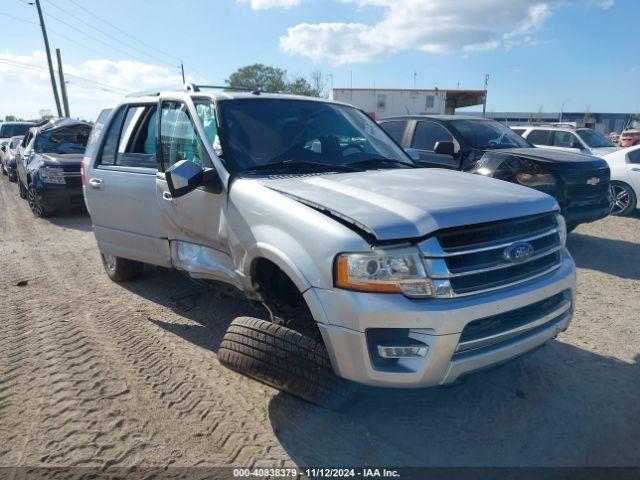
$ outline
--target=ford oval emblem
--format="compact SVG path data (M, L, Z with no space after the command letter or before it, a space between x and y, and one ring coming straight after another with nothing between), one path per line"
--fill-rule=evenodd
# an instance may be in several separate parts
M503 255L504 259L512 263L520 263L525 261L531 257L534 253L534 248L529 243L523 242L518 242L513 244L508 247L503 251Z

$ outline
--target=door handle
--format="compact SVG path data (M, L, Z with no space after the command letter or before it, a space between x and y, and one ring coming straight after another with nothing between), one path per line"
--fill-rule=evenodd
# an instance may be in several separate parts
M173 198L170 192L166 191L164 191L162 195L162 198L167 201L172 201Z
M102 187L102 180L97 178L91 178L88 183L89 183L90 186L95 189L101 189Z
M640 168L631 168L632 171L636 171L640 172Z

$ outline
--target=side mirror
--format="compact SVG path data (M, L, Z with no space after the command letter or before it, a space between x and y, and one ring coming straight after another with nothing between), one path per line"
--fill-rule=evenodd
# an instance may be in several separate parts
M582 144L578 141L576 140L572 142L571 148L573 148L583 150L584 148Z
M434 152L438 154L445 155L453 156L455 152L455 146L453 142L449 141L439 141L435 143Z
M194 190L200 186L208 186L213 193L219 193L222 189L222 183L215 169L204 169L196 164L187 160L181 160L168 169L165 173L165 177L170 192L173 198L177 198L185 195Z
M413 148L409 148L404 151L408 154L411 159L415 161L419 161L420 159L420 153L417 149Z

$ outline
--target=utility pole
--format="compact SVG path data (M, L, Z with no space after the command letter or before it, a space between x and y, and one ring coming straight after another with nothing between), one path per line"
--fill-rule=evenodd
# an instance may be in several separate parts
M484 88L485 92L484 96L483 109L483 118L486 114L487 94L487 92L490 75L488 74L485 75Z
M56 54L57 58L59 79L60 83L60 87L64 109L65 117L70 118L69 106L66 87L66 82L65 82L60 49L56 49Z
M181 69L183 84L186 84L185 78L184 67L182 60L181 63Z
M417 73L418 72L414 71L413 76L413 86L414 90L416 89L417 81Z
M61 106L56 84L51 55L47 34L44 20L40 4L40 0L35 0L35 2L37 9L44 40L51 82L55 100L58 116L62 116Z

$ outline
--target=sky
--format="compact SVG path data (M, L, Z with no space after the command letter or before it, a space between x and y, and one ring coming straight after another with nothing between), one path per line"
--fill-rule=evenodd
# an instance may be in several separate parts
M489 77L487 110L535 112L579 111L636 113L640 111L640 57L637 31L640 18L640 0L107 0L41 0L55 64L55 48L61 49L72 117L94 120L103 106L116 101L125 93L181 83L180 64L183 60L188 81L220 85L237 68L257 62L286 69L291 76L322 72L331 87L354 87L407 88L416 87L482 89L486 73ZM30 0L0 0L0 116L38 117L41 109L56 112L37 13Z

